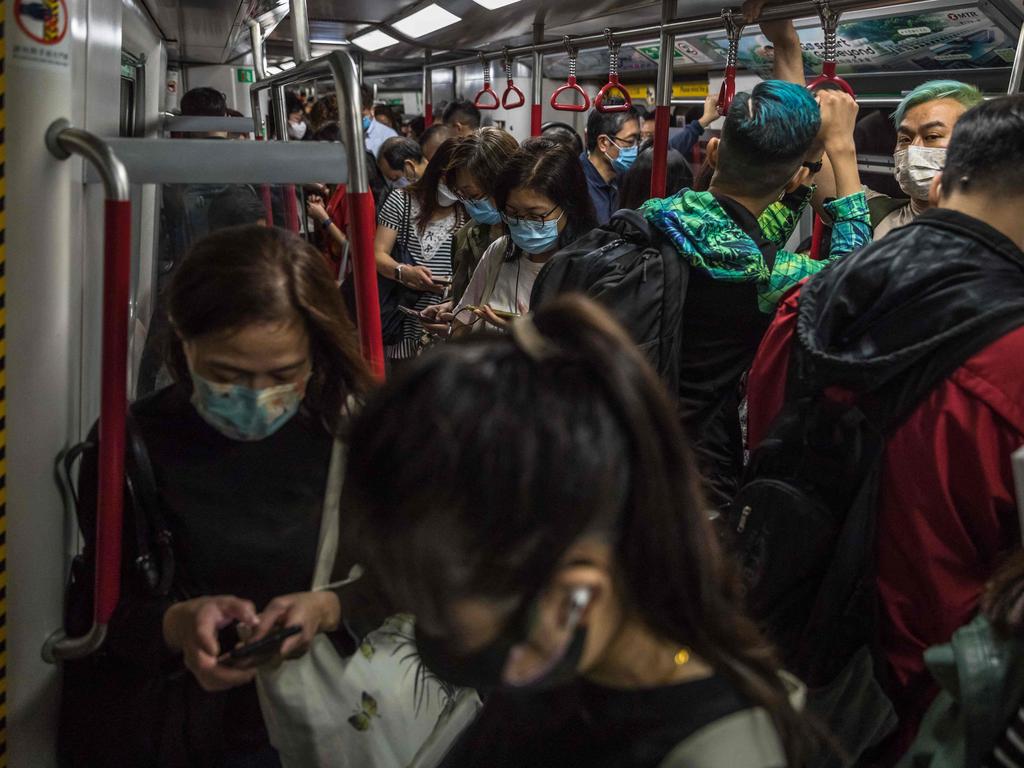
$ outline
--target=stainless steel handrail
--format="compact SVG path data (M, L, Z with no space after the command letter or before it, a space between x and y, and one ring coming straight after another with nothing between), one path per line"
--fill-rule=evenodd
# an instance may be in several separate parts
M1008 84L1007 95L1013 95L1021 92L1022 75L1024 75L1024 25L1022 23L1019 38L1015 53L1009 81Z
M293 41L293 54L296 64L311 60L309 25L306 0L289 0L290 11L289 15Z
M257 80L265 80L267 75L263 32L260 22L254 19L249 19L247 23L250 31L250 37L252 52L253 64Z

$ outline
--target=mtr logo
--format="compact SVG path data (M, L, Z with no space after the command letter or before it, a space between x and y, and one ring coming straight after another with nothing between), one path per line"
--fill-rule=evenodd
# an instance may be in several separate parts
M15 18L20 29L29 37L36 42L46 45L54 45L62 41L66 35L68 27L68 14L65 0L36 0L30 3L23 0L16 0L14 10Z

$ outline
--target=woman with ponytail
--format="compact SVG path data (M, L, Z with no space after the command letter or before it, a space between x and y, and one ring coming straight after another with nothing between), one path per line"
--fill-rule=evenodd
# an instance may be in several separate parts
M513 324L507 336L473 335L426 354L373 397L353 425L345 486L342 545L381 580L388 603L416 615L415 643L426 671L447 683L478 689L486 700L483 712L444 761L443 766L565 766L767 768L803 765L814 748L809 730L794 704L800 685L782 672L771 649L743 613L736 577L719 548L674 407L654 373L621 328L597 305L581 297L566 297Z

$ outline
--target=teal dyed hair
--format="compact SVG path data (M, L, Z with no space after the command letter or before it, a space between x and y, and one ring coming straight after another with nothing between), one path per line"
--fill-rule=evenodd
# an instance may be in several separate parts
M729 109L723 129L717 171L717 185L760 196L781 189L798 169L820 128L820 113L816 100L805 87L778 80L769 80L758 84L750 93L740 93L736 95Z
M982 93L976 86L954 80L932 80L919 85L902 100L892 115L895 125L898 129L908 111L924 103L947 98L955 100L967 109L971 108L984 101L984 97Z

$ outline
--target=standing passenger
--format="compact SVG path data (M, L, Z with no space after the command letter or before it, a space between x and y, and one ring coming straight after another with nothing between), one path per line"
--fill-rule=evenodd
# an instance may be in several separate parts
M507 326L507 322L494 311L519 315L529 312L531 294L537 275L553 254L595 226L594 216L579 163L568 147L540 137L526 140L511 158L495 183L494 199L510 234L496 239L483 254L454 313L456 327L475 325L481 329L480 317L499 329Z
M587 151L579 159L585 174L586 182L595 211L598 225L606 224L614 212L619 209L618 196L619 176L630 168L637 158L640 139L640 124L636 111L631 108L623 112L603 113L595 109L591 111L587 121L586 138Z
M395 606L416 613L416 645L425 667L446 682L489 692L482 715L442 763L447 768L551 768L571 766L749 768L801 767L808 752L806 729L790 701L799 684L782 675L773 653L743 612L735 575L721 554L699 490L699 480L671 403L658 379L624 331L592 302L570 296L514 323L511 334L455 342L424 356L374 398L355 422L343 503L347 533Z
M410 309L421 311L441 301L445 288L433 279L449 280L452 273L452 250L455 233L465 224L467 217L459 201L443 182L443 175L457 140L450 140L444 143L427 166L422 177L409 187L394 189L386 199L380 211L374 245L378 275L418 294ZM385 356L390 361L406 360L416 356L420 350L423 328L415 317L404 317L400 337L385 340Z
M361 87L362 117L362 125L364 133L365 149L377 158L381 145L389 138L397 136L396 130L374 118L373 91L364 83Z
M433 157L439 147L447 140L457 135L451 128L442 123L435 123L428 128L425 129L418 139L424 156L428 161Z
M467 136L481 127L481 119L480 110L470 101L454 101L446 106L443 113L442 122L447 126L458 136Z
M338 291L320 254L298 237L279 229L251 226L218 231L197 243L178 267L170 287L168 307L174 333L167 360L176 383L134 404L130 411L153 466L158 509L173 537L174 580L166 597L154 596L133 568L125 566L120 601L100 653L64 665L59 751L64 765L178 768L260 768L280 765L265 731L253 679L256 669L237 669L219 662L219 656L236 642L233 621L253 623L257 613L276 596L309 590L313 575L329 460L348 397L361 398L371 384ZM314 618L337 614L337 597L326 591L302 598L308 632L337 629ZM96 452L86 452L80 474L81 520L95 520ZM71 589L69 629L84 633L91 599L91 583L74 582ZM94 572L95 532L83 525L85 575ZM282 649L286 655L305 640L293 637ZM139 517L128 509L126 532ZM134 534L126 533L126 548L134 546Z

